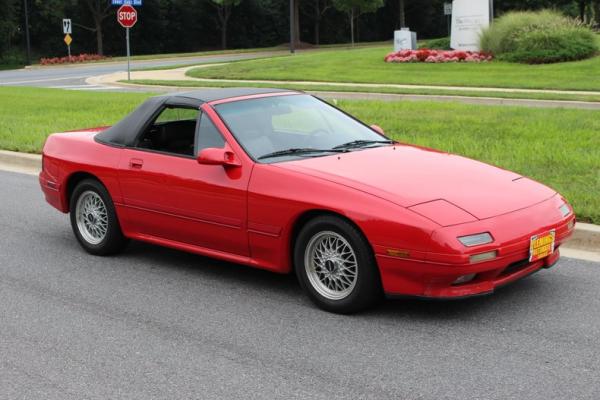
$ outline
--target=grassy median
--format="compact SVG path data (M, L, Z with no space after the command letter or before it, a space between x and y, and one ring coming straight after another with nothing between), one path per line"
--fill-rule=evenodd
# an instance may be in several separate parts
M544 109L498 106L478 106L453 103L418 102L339 101L337 105L370 124L376 123L382 126L390 136L401 141L435 148L463 155L494 164L540 180L558 190L573 202L580 219L600 224L600 111L564 109ZM47 135L57 131L114 124L149 95L136 93L111 93L66 91L54 89L10 88L0 88L0 148L28 152L39 152Z
M418 85L485 87L595 91L600 90L600 79L592 78L600 76L600 57L582 61L543 65L529 65L501 62L496 61L482 64L465 63L432 64L420 63L398 64L384 63L383 58L390 50L390 46L383 46L362 49L338 50L301 54L291 57L239 62L227 65L196 69L187 73L191 76L199 78L276 80L363 83L413 84Z

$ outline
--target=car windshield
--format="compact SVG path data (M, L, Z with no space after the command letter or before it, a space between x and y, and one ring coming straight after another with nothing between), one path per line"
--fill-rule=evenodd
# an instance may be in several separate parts
M253 159L265 162L274 162L307 157L315 157L388 144L390 140L328 104L309 95L283 95L225 103L214 106L240 144Z

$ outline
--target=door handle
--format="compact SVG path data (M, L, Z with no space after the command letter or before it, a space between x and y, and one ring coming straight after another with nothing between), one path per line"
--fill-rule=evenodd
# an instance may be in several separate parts
M135 159L131 159L129 163L130 168L137 169L141 169L143 165L143 160L134 158Z

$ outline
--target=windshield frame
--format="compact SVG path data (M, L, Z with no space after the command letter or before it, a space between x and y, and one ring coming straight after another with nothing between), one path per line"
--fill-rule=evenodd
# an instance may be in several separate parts
M218 110L218 106L231 103L258 100L270 97L297 96L308 96L336 110L360 125L368 129L378 135L383 140L391 141L396 143L396 141L379 132L359 119L336 106L316 96L302 92L284 92L274 94L257 96L249 98L237 98L226 101L221 101L209 104L212 109L217 115L232 137L244 152L253 162L261 164L271 164L292 161L296 161L305 158L312 158L334 156L339 155L339 152L333 151L329 153L318 154L310 157L301 154L295 155L290 155L288 159L275 158L270 161L267 159L260 159L251 154L239 139L234 131L229 125ZM366 150L376 148L374 147L364 147L352 149L354 151Z

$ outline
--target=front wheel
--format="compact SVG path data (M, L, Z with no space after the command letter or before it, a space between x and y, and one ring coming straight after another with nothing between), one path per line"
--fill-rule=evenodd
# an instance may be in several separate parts
M75 188L70 200L70 218L73 231L80 244L88 253L96 255L108 255L116 253L122 249L127 242L121 231L112 200L106 188L98 181L91 179L87 179L80 182Z
M301 285L315 304L321 308L331 312L342 313L353 313L364 309L374 304L381 296L381 287L378 270L370 246L360 231L350 223L340 218L329 216L322 216L309 221L301 230L296 241L294 252L294 262L297 275Z

